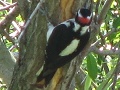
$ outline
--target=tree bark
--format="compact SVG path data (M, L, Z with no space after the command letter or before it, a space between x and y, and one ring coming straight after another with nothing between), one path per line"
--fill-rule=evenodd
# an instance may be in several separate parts
M0 43L0 78L2 78L3 83L5 83L8 87L11 81L14 68L15 62L16 60L15 59L5 46L1 40Z
M35 84L38 73L38 72L42 67L43 63L45 59L44 57L46 42L47 23L47 22L44 15L39 10L35 15L31 21L29 25L25 30L20 41L20 51L19 60L16 65L15 67L13 76L12 81L10 85L9 90L40 90L35 87L32 86L32 84ZM56 25L61 22L73 17L78 9L78 8L82 7L82 6L85 1L75 0L46 0L44 4L47 9L48 14L50 21L53 25ZM53 88L52 83L51 81L50 86L47 87L46 90L73 90L75 82L74 79L75 81L74 77L78 66L76 63L78 62L78 60L74 60L69 64L66 65L59 71L62 72L62 73L59 80ZM21 10L22 10L21 14L22 14L24 19L27 21L27 20L33 11L36 6L38 2L37 0L29 0L31 2L28 2L28 0L17 0L19 5Z

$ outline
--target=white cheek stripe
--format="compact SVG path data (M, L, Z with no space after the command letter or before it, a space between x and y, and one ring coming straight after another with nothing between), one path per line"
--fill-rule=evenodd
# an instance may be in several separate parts
M90 26L85 26L81 28L83 29L79 32L81 33L79 34L84 35L88 29L89 27Z
M79 31L80 25L75 22L74 25L75 25L73 29L76 33L78 29Z
M75 39L62 51L59 55L61 56L65 56L71 54L77 49L79 42L79 40Z
M80 12L80 10L79 8L78 15L79 17L83 17Z

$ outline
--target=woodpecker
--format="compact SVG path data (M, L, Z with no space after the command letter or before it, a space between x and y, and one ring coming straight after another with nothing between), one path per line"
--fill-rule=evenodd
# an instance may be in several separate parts
M59 24L50 31L47 32L47 38L46 53L45 57L46 57L45 63L42 71L40 75L38 76L36 84L37 83L42 82L46 83L45 84L46 87L47 85L53 77L57 69L68 63L80 53L84 48L88 42L89 40L90 34L89 30L89 26L92 20L92 14L90 10L85 8L82 8L78 10L76 15L75 18L71 19L70 19ZM42 86L43 85L39 86L42 87Z

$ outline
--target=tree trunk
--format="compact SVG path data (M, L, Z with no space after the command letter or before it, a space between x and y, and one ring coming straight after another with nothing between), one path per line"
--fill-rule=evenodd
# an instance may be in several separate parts
M5 83L8 87L10 83L11 82L11 78L13 73L15 63L15 59L5 46L1 40L0 41L0 78L2 78L3 83Z
M20 41L20 51L19 60L15 67L13 76L12 81L9 87L9 90L40 90L35 87L32 86L32 84L35 84L38 73L42 67L43 63L45 58L44 57L46 42L47 23L45 16L41 11L38 11L30 22L29 26L25 29L25 30ZM73 17L78 9L78 8L82 7L82 6L85 1L79 0L46 0L44 4L47 9L48 14L50 21L53 25L56 25L61 22ZM50 90L73 90L75 84L75 80L74 78L76 71L79 66L77 64L78 61L77 60L73 60L71 63L66 65L60 69L61 74L62 72L61 76L59 75L60 78L58 82L54 85L51 84L54 82L51 82L49 86L45 89ZM38 2L37 0L18 0L18 3L20 7L22 12L20 13L22 14L24 19L27 21L27 20L35 8L37 6ZM28 2L29 1L31 2Z

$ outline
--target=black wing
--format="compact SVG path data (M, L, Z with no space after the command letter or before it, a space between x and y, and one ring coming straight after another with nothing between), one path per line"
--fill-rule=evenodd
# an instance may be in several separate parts
M72 27L67 27L66 25L62 24L61 24L56 27L54 29L52 33L52 34L49 39L46 47L46 51L48 59L46 62L47 64L47 62L50 63L56 62L56 60L55 59L59 57L60 52L66 48L68 44L69 45L70 44L73 38L73 31L69 29L72 29Z

